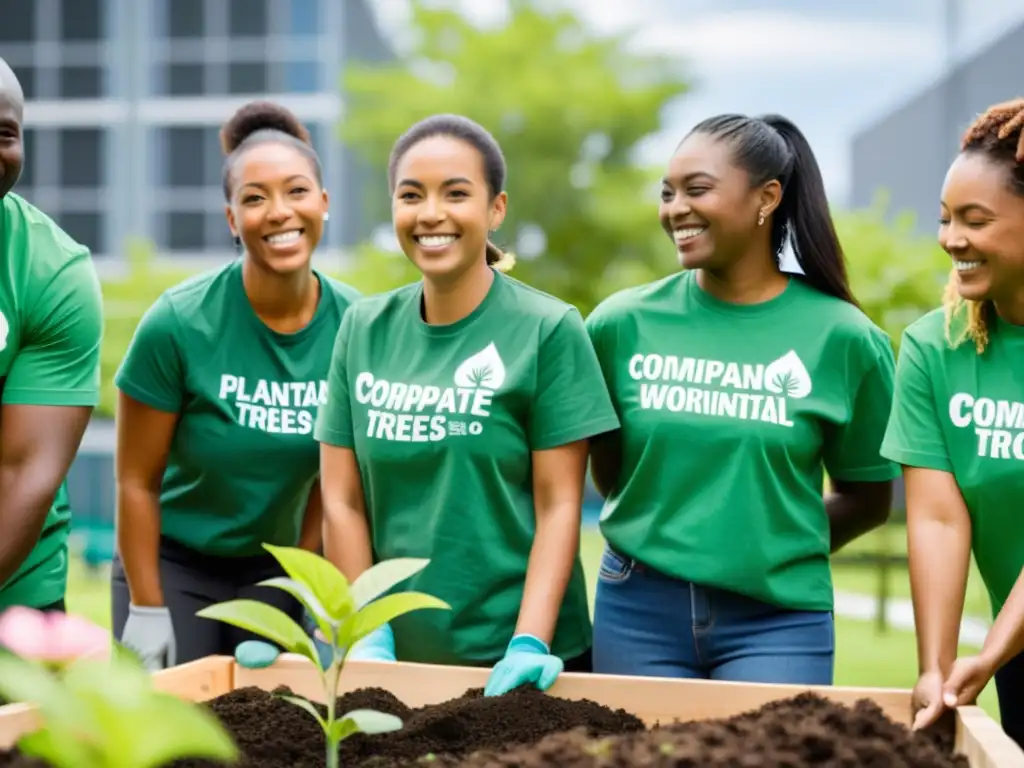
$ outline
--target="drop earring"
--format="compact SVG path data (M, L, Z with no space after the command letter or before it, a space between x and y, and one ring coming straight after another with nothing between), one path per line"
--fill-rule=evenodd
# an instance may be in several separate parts
M329 220L329 212L324 212L323 217L323 221L326 222Z
M241 251L242 249L242 242L240 236L235 235L232 240L236 250Z
M763 208L759 213L758 219L758 223L757 221L758 226L763 226L765 220L765 216Z

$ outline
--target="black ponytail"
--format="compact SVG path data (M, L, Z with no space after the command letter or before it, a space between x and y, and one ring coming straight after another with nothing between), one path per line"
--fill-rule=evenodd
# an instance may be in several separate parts
M754 187L776 178L782 186L782 198L772 217L771 245L776 261L780 263L786 244L790 246L804 274L797 276L815 289L859 307L850 289L844 254L832 220L821 172L813 151L802 132L789 120L779 115L767 115L757 119L732 113L703 120L690 133L702 133L731 143L738 163L747 171Z

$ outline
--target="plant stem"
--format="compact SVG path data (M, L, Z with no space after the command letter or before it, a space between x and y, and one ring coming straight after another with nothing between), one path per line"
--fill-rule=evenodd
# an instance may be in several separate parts
M339 753L340 741L335 735L336 705L337 693L342 665L337 646L335 643L332 664L327 673L327 717L328 731L326 741L327 752L326 757L326 768L339 768Z

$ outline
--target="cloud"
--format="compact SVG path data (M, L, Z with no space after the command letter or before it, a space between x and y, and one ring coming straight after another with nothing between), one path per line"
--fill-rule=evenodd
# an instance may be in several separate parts
M698 72L713 72L720 75L723 70L744 70L752 80L767 73L819 71L823 68L842 69L887 66L900 61L941 60L941 45L937 34L926 26L883 22L825 19L794 13L762 11L703 14L690 20L675 19L668 23L648 24L633 40L634 49L685 56Z

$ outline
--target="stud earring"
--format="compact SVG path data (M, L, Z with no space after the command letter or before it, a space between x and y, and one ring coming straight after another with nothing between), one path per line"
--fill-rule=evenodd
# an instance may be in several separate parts
M323 221L325 221L325 222L329 220L329 213L327 212L326 211L323 215Z

